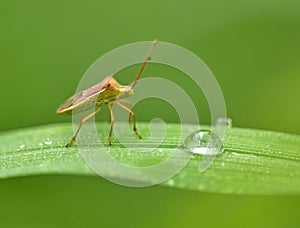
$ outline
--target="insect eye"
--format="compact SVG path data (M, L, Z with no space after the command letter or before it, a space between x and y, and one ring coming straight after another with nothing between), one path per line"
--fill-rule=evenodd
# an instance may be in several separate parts
M108 83L106 84L105 84L103 88L107 88L111 86L110 85L112 84Z

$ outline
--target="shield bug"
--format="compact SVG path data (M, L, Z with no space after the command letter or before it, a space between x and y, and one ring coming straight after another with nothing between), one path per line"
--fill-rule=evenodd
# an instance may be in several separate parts
M88 108L92 105L96 104L96 109L82 119L78 128L74 135L70 141L65 147L69 147L73 145L80 130L83 124L87 122L91 118L96 115L100 111L103 104L107 105L109 109L111 118L111 126L109 134L109 146L112 142L112 136L114 121L113 106L118 105L122 108L129 113L129 123L132 116L133 124L133 130L135 134L139 139L141 136L137 130L136 125L135 114L132 110L121 103L121 99L133 95L135 87L144 70L146 65L150 61L152 52L154 47L158 42L156 39L152 44L140 69L135 79L131 85L125 86L120 84L111 76L107 76L104 80L90 88L87 89L76 94L70 98L60 106L58 108L55 113L62 114L71 114L74 109L83 111Z

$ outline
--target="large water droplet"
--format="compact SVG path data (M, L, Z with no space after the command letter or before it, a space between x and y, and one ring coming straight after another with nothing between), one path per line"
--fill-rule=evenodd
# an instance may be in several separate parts
M200 130L192 132L185 140L182 146L183 149L190 152L194 154L200 154L204 156L200 163L199 168L199 172L204 172L212 163L218 154L223 152L222 146L226 130L230 129L232 126L232 121L230 118L222 117L217 119L216 123L212 126L211 130Z
M213 155L218 154L222 151L219 151L222 145L222 141L219 136L215 134L209 130L199 130L191 133L185 140L183 144L183 148L195 154L208 155Z

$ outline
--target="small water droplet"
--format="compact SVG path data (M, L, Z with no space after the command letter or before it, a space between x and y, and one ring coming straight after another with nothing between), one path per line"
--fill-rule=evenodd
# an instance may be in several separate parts
M209 130L199 130L190 134L185 140L183 144L183 148L195 154L208 155L213 155L218 154L220 153L219 148L221 147L222 143L222 142L219 136L213 133Z
M245 159L250 159L257 158L257 156L253 154L244 154L242 153L230 152L230 155L232 155L236 157L236 158Z
M52 143L53 142L49 139L46 139L44 143L46 145L51 145Z
M20 144L22 145L19 145L19 149L21 150L25 148L26 146L24 144Z
M169 179L167 182L168 185L170 186L174 186L175 185L175 181L173 179Z
M87 91L85 90L84 91L83 89L82 94L84 97L87 93Z
M225 125L228 129L232 128L232 120L231 118L221 117L222 118L218 118L217 121L216 125L220 125L224 126Z
M41 142L38 143L39 146L43 146L43 143Z

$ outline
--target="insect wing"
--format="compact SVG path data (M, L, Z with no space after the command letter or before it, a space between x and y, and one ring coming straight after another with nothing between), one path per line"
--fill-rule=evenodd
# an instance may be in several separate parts
M74 108L80 106L80 105L88 100L93 100L93 98L96 100L99 94L105 89L104 87L108 81L112 78L112 76L108 76L102 81L94 86L80 92L71 97L66 101L57 109L57 113L66 113L66 114Z

